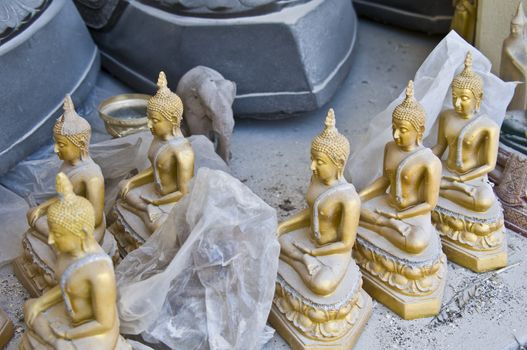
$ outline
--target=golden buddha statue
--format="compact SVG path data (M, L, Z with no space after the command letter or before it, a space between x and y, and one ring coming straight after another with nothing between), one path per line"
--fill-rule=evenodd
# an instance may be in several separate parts
M183 135L180 129L183 111L183 106L180 98L167 87L167 81L164 72L160 72L157 85L158 89L157 93L149 99L147 110L148 125L154 137L148 153L148 157L151 167L120 183L120 194L114 210L117 220L110 228L117 240L122 254L124 255L140 246L159 227L163 224L175 203L188 193L188 185L194 174L194 166L195 156L190 143Z
M89 152L89 145L91 134L90 124L76 113L71 97L67 95L64 101L64 113L57 121L53 129L54 143L54 151L62 161L60 169L72 182L75 193L89 200L95 211L95 226L94 237L112 257L117 251L115 242L111 235L105 235L106 224L104 210L104 179L100 168L91 158ZM47 212L50 206L57 201L59 197L54 197L28 211L27 216L30 228L26 233L23 239L23 255L15 260L14 265L17 276L32 295L37 296L57 283L54 278L55 263L55 255L48 243L49 228L47 221Z
M461 36L469 43L474 43L475 37L475 33L477 13L477 0L453 0L453 4L455 8L454 14L452 18L451 29L457 32Z
M55 271L59 284L55 286L36 299L29 299L24 306L24 317L27 329L20 343L20 350L66 349L87 350L123 350L131 348L119 334L119 321L116 304L116 285L112 261L97 242L94 236L95 224L97 215L90 201L74 193L74 186L64 173L58 173L56 180L56 186L59 197L47 207L48 243L53 246L57 253L57 267Z
M499 144L499 126L486 115L477 113L483 97L483 79L472 70L472 58L470 52L466 56L464 70L453 79L452 86L452 101L454 108L443 111L439 117L438 140L432 151L441 158L448 147L448 156L444 163L438 203L433 214L433 221L442 237L444 249L449 259L476 272L481 272L505 266L507 262L506 240L503 227L504 223L502 209L487 178L487 174L495 168Z
M350 151L349 141L335 128L334 111L330 109L326 119L324 131L314 139L311 148L311 169L313 173L306 197L308 208L279 224L278 229L279 241L281 248L276 291L270 318L270 322L294 349L318 348L339 349L350 349L358 338L371 313L371 298L363 291L360 271L351 256L351 251L354 244L360 212L360 200L353 185L344 180L343 173Z
M3 349L14 335L14 327L12 322L8 317L4 311L0 308L0 349Z
M393 141L387 143L384 150L383 175L359 192L362 204L357 240L353 255L363 272L365 290L380 302L384 304L404 319L412 319L431 316L439 312L445 284L446 268L446 259L441 250L440 240L431 222L431 212L437 203L441 173L441 162L430 150L421 144L425 129L425 109L414 99L413 82L410 81L406 90L406 96L403 102L394 109L392 116Z

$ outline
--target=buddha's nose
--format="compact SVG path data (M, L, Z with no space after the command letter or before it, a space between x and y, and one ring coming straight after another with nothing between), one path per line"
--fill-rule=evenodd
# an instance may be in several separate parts
M58 147L57 144L54 144L53 150L55 154L56 153L57 155L58 151Z
M55 243L53 237L52 233L51 235L50 233L48 236L48 243L49 245L53 245Z
M314 160L313 162L312 160L311 165L310 167L313 172L316 168L316 165Z
M460 98L456 98L455 101L455 107L460 107L461 105L461 100Z
M396 129L393 134L393 138L395 139L399 139L400 135L399 130Z

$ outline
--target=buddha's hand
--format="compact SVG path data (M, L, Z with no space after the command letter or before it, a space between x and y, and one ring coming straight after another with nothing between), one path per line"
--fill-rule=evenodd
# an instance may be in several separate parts
M51 329L51 330L56 337L63 339L68 339L67 334L67 328L64 324L57 322L51 322L49 325Z
M34 298L27 300L24 305L24 319L27 325L31 327L33 322L36 318L43 310L42 306L40 303L38 298Z
M145 203L150 204L157 206L159 206L159 201L157 199L149 198L148 196L142 195L140 197Z
M119 197L123 199L124 199L130 190L131 188L131 181L129 180L123 180L119 183L118 188L119 186Z
M313 275L321 268L320 263L316 258L310 255L306 254L303 257L303 262L306 267L308 271L309 275Z
M391 219L399 219L397 213L393 213L388 211L384 211L380 209L375 209L375 212L380 215Z
M451 182L462 182L462 180L460 176L458 175L446 175L442 177L444 178L443 179L447 180Z
M35 224L35 223L40 216L40 211L38 207L34 207L34 208L29 209L26 215L27 217L27 221L29 225L29 226L33 227Z
M303 253L306 254L312 255L312 250L309 248L300 243L296 242L293 242L292 244Z
M476 190L474 187L466 185L466 184L458 182L453 182L454 186L459 190L463 192L471 197L474 197L476 194Z

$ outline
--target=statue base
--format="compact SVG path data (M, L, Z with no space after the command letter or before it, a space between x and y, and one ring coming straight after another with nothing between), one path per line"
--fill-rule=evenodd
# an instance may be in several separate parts
M278 113L284 115L314 110L328 102L336 92L351 68L351 54L356 41L358 21L350 0L310 0L296 2L270 13L218 18L193 16L179 13L163 6L156 7L150 6L144 1L129 1L122 14L109 29L91 32L102 53L102 64L114 75L140 92L151 94L155 87L155 80L160 70L165 71L169 81L176 82L189 70L199 65L214 69L237 85L237 94L233 107L236 115L257 115L274 119ZM268 80L261 77L273 77Z
M3 349L11 339L14 333L14 327L12 322L11 321L2 309L0 309L0 349Z
M307 288L298 273L288 264L280 260L275 295L269 319L270 323L294 350L314 349L352 349L359 337L372 312L372 303L371 298L362 288L362 281L360 272L354 261L350 261L346 274L333 293L326 296L317 295Z
M433 221L442 239L444 250L448 259L475 272L484 272L497 269L507 265L507 246L504 225L504 220L501 205L497 199L489 210L482 213L472 212L444 198L440 197L432 215Z
M32 297L38 297L58 283L55 279L54 267L55 255L51 247L50 247L32 234L31 229L26 232L22 241L22 246L23 250L22 255L16 258L12 264L15 275ZM106 232L101 246L107 254L111 257L115 264L119 261L119 257L116 243L112 235Z
M494 190L502 205L505 222L506 227L526 237L527 237L527 199L525 195L527 191L527 156L500 142L496 168L489 174L489 178L495 185Z
M115 219L113 224L108 229L116 239L120 255L124 258L127 254L141 246L148 238L151 234L150 229L145 224L142 219L128 209L123 206L121 202L117 202L115 206L113 213ZM174 204L163 205L165 212L169 213Z
M433 316L439 313L446 282L447 265L446 257L442 251L439 237L434 235L425 251L420 254L410 254L395 247L380 235L363 227L359 227L357 240L353 252L353 257L361 268L364 282L364 289L374 298L404 319L413 319Z
M272 306L269 318L269 322L289 345L294 350L328 350L332 349L339 350L351 350L360 336L367 322L371 316L372 310L372 302L371 298L365 291L361 289L361 297L366 301L366 305L358 316L358 320L354 327L349 329L347 333L340 338L329 342L316 340L307 337L295 328L288 320L285 315L281 313L275 305Z

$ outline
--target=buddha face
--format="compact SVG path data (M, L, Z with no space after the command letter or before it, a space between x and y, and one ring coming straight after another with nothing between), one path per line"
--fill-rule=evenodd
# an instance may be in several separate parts
M343 164L336 165L329 156L322 152L311 150L311 168L313 175L319 179L322 183L328 184L332 182L333 180L337 180L342 172Z
M392 125L392 130L393 138L395 142L398 146L403 148L407 148L418 145L421 137L421 133L417 130L414 127L409 121L404 120L394 119Z
M511 24L511 34L513 34L515 36L522 36L523 34L524 27L521 25L515 24Z
M66 136L54 134L54 138L55 142L54 147L54 151L58 156L62 160L68 162L73 162L81 159L82 151L70 141Z
M163 137L169 136L174 134L174 125L168 120L162 116L159 112L155 111L150 111L150 109L147 113L148 119L148 126L150 130L154 136Z
M473 113L475 111L479 108L479 101L470 89L461 89L454 87L452 89L452 102L455 110L458 115L465 117L470 117Z
M50 232L48 238L48 244L55 247L59 252L64 253L72 253L78 251L82 249L82 238L72 233L68 230L63 227L52 222L48 221Z

